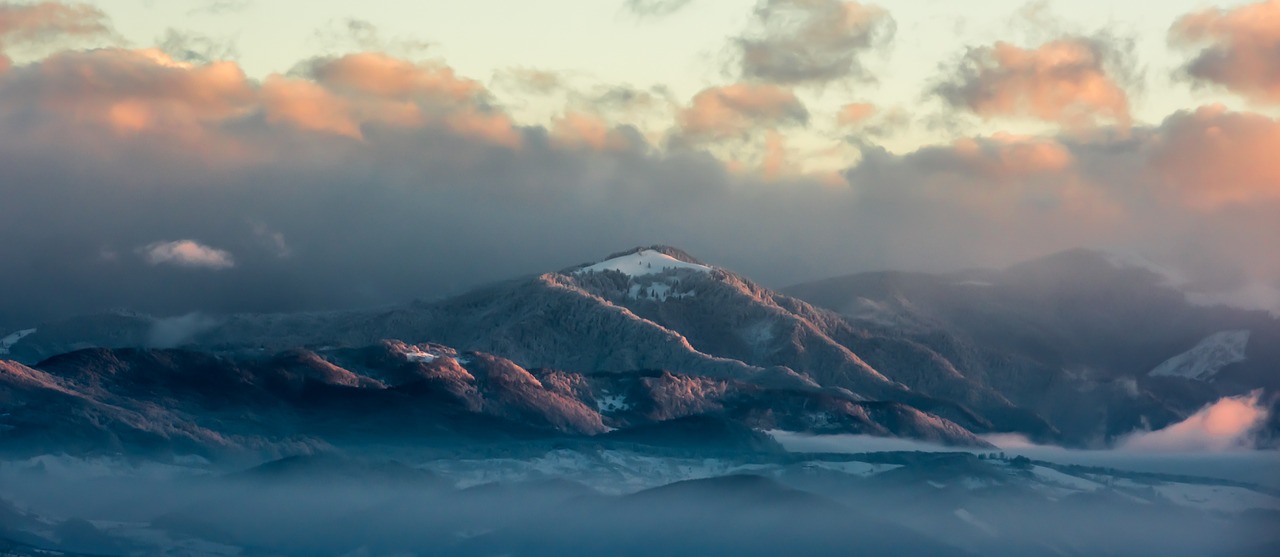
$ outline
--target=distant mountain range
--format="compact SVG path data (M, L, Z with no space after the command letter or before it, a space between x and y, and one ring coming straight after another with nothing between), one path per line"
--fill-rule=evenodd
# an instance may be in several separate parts
M446 445L462 440L555 438L658 443L677 443L672 419L700 432L691 442L761 445L752 430L871 434L981 447L983 433L1017 433L1041 442L1100 447L1136 429L1163 427L1222 397L1261 389L1272 405L1280 388L1280 321L1266 313L1194 305L1156 273L1092 251L1070 251L1005 269L940 274L864 273L774 291L673 248L655 245L614 254L598 262L491 285L450 299L359 311L163 319L121 312L43 323L0 337L0 393L0 440L8 453L145 451L218 457L250 452L284 455L299 447Z

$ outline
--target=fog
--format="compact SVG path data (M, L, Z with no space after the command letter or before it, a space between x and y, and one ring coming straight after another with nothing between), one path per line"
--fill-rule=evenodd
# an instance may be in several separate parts
M452 479L433 472L431 461L412 466L394 462L324 458L279 460L248 471L217 471L195 461L181 465L49 457L0 464L0 541L98 554L152 554L160 547L181 554L350 555L708 555L1034 555L1265 555L1280 538L1276 511L1210 515L1166 504L1139 503L1100 495L1046 499L1033 492L1006 486L973 492L939 487L958 465L976 482L985 468L940 452L936 463L914 453L881 453L869 457L908 465L873 465L890 471L869 478L806 465L708 477L689 472L691 480L655 481L655 486L611 495L574 480L576 474L546 475L537 480L501 480L459 490Z

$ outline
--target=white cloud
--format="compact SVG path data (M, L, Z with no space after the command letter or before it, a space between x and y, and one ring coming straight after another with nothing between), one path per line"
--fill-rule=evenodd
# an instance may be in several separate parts
M210 247L188 239L174 241L153 243L139 249L140 253L149 264L153 265L170 264L184 267L203 268L218 270L234 267L235 263L231 253L226 251Z

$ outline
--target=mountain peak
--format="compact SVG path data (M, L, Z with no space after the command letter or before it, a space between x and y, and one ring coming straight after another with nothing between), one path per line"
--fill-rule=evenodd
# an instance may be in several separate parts
M650 247L640 247L611 255L603 261L580 267L571 271L575 274L591 272L616 271L633 277L654 274L673 269L686 269L702 272L710 272L712 268L704 264L681 250L667 246L652 246Z
M606 260L639 253L639 252L648 251L656 252L673 258L686 263L707 266L704 262L699 260L680 248L667 245L657 244L648 246L640 246L627 250L609 255Z

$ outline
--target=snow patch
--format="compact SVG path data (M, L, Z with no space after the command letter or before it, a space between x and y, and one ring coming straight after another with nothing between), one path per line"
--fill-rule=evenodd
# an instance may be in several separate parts
M696 292L692 291L678 292L674 292L674 286L669 282L653 282L648 284L636 283L631 285L627 294L630 299L645 299L659 301L665 301L670 298L690 298L696 296Z
M417 349L411 349L402 353L406 360L411 362L430 363L434 361L440 357L440 355L427 352Z
M689 269L701 272L711 272L711 267L682 261L670 256L654 250L643 250L604 261L576 270L573 274L580 274L592 272L617 271L633 277L650 275L660 273L672 269Z
M809 468L825 470L861 477L869 477L902 467L897 464L874 463L858 461L850 461L844 462L834 461L812 461L804 464L804 467Z
M1051 468L1040 466L1034 466L1031 470L1036 479L1044 483L1055 486L1083 492L1092 492L1103 488L1102 484L1083 478L1061 472Z
M625 395L606 395L596 400L596 405L599 412L606 413L629 410L631 407L626 401Z
M1149 372L1149 376L1172 376L1205 381L1211 380L1217 373L1228 365L1246 360L1246 349L1251 334L1247 329L1217 332L1203 339L1191 349L1167 360Z
M765 345L770 342L775 338L774 331L774 321L769 319L763 319L744 328L741 333L742 339L750 345L758 347Z
M1172 503L1183 506L1195 507L1205 510L1234 513L1254 509L1280 510L1280 498L1239 487L1215 485L1200 485L1175 483L1153 486L1154 491Z
M32 328L14 332L0 339L0 354L6 355L10 353L10 349L25 337L35 333L38 329Z
M990 536L994 537L998 536L997 530L984 521L979 519L967 510L963 508L958 508L952 512L957 518L978 529Z

